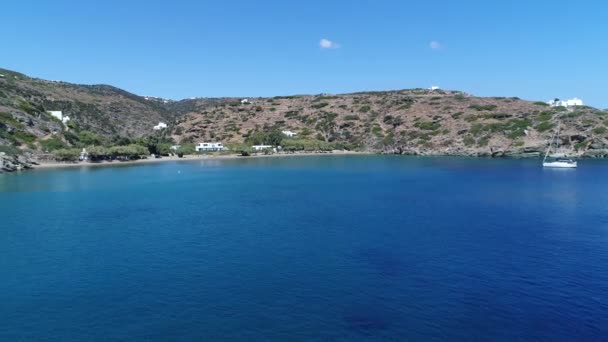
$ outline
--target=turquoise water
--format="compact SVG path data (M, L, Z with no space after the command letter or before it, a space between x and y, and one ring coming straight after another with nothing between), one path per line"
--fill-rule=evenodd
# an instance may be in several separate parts
M34 171L21 174L0 175L0 341L209 340L451 340L600 340L608 338L608 162L580 161L578 170L543 170L537 161L399 157L395 156L323 156L164 163L150 165Z

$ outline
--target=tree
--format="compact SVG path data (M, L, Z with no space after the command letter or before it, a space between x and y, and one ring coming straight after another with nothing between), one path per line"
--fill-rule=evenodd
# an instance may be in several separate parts
M66 148L66 144L61 140L57 137L52 137L52 138L45 140L40 141L41 146L42 146L44 151L52 151L64 148Z
M253 145L266 145L279 146L283 140L284 136L280 130L276 129L272 129L268 131L256 131L250 134L248 138L247 137L247 142Z
M107 159L110 154L110 152L106 147L100 146L91 146L86 149L90 159L94 161L102 160Z
M80 154L80 150L78 149L59 149L54 152L55 158L60 161L75 161L79 159Z
M320 131L323 138L326 142L329 142L335 130L336 126L335 119L337 116L337 114L329 112L323 112L319 121L317 122L316 129Z
M195 152L194 146L190 144L186 144L188 145L182 145L177 149L176 154L177 154L179 158L181 158L185 155L187 155L194 154Z
M98 145L102 144L102 139L97 135L96 134L89 131L82 131L78 133L80 143L84 145Z

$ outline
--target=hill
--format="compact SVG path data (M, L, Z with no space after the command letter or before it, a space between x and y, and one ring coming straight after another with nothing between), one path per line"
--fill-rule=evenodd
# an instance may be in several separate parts
M191 111L178 116L169 131L175 141L190 142L216 140L227 142L255 141L261 132L289 130L296 132L300 138L320 140L353 148L384 153L495 156L536 156L545 149L555 129L558 118L561 123L561 148L572 154L588 156L602 156L608 145L606 139L608 112L582 106L573 108L551 107L542 102L525 101L518 98L491 97L487 98L473 96L457 91L412 89L406 90L335 95L297 96L250 99L250 103L241 104L237 99L226 100L224 104L202 108L193 107Z
M572 107L551 107L542 102L532 102L513 97L478 97L457 91L416 89L334 95L304 95L251 99L243 103L237 98L200 98L177 101L138 95L107 85L80 85L34 78L8 70L0 69L0 150L14 154L28 151L37 154L68 148L80 148L89 146L132 145L145 146L150 152L168 154L168 146L177 143L188 145L204 141L221 141L240 149L253 144L280 144L289 149L320 149L341 148L385 153L531 157L537 156L547 147L557 123L561 122L560 140L562 149L570 154L587 157L608 157L607 123L608 112L584 106ZM47 112L61 111L72 119L65 125ZM160 133L151 128L160 121L169 123L169 127ZM297 138L286 138L280 132L286 130L297 132Z

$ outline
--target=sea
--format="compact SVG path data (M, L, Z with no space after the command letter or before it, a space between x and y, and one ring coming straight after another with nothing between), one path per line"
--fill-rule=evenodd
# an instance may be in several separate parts
M523 160L356 155L217 159L118 166L50 169L0 175L0 341L580 341L608 340L608 161L580 160L578 169L543 169L539 160Z

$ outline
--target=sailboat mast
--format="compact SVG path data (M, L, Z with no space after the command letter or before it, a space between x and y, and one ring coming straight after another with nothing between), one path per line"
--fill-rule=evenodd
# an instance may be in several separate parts
M549 146L544 157L543 161L544 163L549 154L554 141L555 141L555 137L556 138L559 131L561 122L560 122L558 118L558 125L556 130L553 136Z

